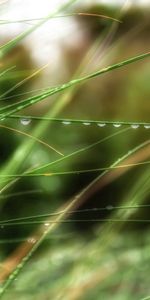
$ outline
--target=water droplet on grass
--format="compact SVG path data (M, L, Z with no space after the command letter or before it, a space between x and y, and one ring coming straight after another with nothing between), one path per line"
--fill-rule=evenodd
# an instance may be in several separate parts
M70 125L72 123L69 121L62 121L62 124L66 125Z
M150 129L150 125L144 125L145 130L146 129Z
M24 119L26 118L22 119L21 120L21 124L26 126L30 124L31 120L29 119Z
M47 221L44 225L46 226L46 227L50 225Z
M116 123L112 125L116 128L122 127L121 126L121 124L117 123Z
M36 239L33 237L32 237L28 239L28 243L35 244L36 243Z
M108 210L113 210L115 208L111 205L109 205L105 208Z
M136 129L140 127L139 126L138 124L132 124L131 127L132 129Z
M86 126L88 126L92 124L89 122L83 122L82 124Z
M106 124L104 123L97 123L97 126L102 127L106 126Z

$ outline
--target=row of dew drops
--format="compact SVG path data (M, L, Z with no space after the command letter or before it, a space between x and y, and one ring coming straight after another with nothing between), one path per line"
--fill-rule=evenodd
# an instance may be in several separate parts
M107 125L111 125L116 128L118 128L122 126L123 125L129 125L132 129L136 129L142 126L146 129L150 129L150 124L130 124L120 123L122 122L118 123L100 123L88 122L84 122L80 121L82 122L78 122L78 124L81 124L85 126L88 126L96 124L98 126L102 128L106 126ZM28 119L23 118L22 120L21 118L21 124L26 126L30 124L31 123L31 119L27 118ZM75 122L62 120L61 122L60 120L61 124L66 125L70 125Z

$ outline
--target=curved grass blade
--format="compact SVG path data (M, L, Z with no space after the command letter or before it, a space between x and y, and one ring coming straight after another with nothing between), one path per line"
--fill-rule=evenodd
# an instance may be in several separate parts
M33 146L33 142L32 144L30 140L28 143L25 143L19 147L15 153L12 156L10 160L4 168L3 168L1 173L4 174L8 174L12 171L10 170L14 170L14 172L17 170L20 164L28 154ZM48 111L47 117L52 116L54 116L60 112L64 107L70 100L71 94L72 96L72 90L74 89L71 89L71 93L66 93L64 98L63 96L59 102L60 103L56 103L53 109L49 112ZM38 137L39 136L40 136L47 127L43 122L37 126L33 132L33 135ZM5 187L4 182L1 181L1 191L3 191L10 186L11 186L11 182L6 186ZM84 64L82 64L82 68L81 68L83 71ZM16 163L14 164L17 158L17 166ZM20 153L22 153L22 155L20 158ZM19 154L19 161L18 158L18 152ZM16 180L12 181L15 182L15 181ZM74 88L76 87L75 85Z
M144 204L142 205L128 205L122 206L124 205L119 206L115 206L109 205L105 207L98 207L82 209L74 210L69 211L71 212L66 213L66 215L68 214L70 215L75 213L82 214L89 212L92 213L103 211L109 211L122 210L126 210L133 209L133 210L137 209L141 209L150 208L150 204ZM32 224L31 220L32 221L34 219L43 219L54 216L57 216L64 213L64 211L60 211L58 212L52 212L48 214L32 215L25 217L15 218L3 220L0 221L0 225L6 225L9 223L16 225L22 224L20 222L24 222L23 224L29 224L24 221L26 221L31 219L30 224ZM45 223L46 221L44 220L43 222Z
M67 9L70 5L76 2L78 0L71 0L69 1L63 5L58 9L54 12L49 14L43 19L35 25L29 29L26 30L22 33L18 35L17 36L17 37L11 40L7 43L1 46L0 47L0 58L2 58L12 49L26 37L34 31L45 23L52 17L53 17L57 14L63 10Z
M64 156L62 153L52 146L40 139L35 137L36 136L32 136L31 134L24 132L20 130L15 129L15 128L3 125L0 124L0 128L2 128L15 132L15 133L23 135L34 140L48 148L54 151L58 154L62 156Z
M142 162L136 163L125 164L117 166L111 167L102 167L94 169L77 170L69 171L62 171L47 173L33 173L15 174L1 175L0 173L0 178L15 178L34 177L49 177L61 175L69 175L78 174L76 175L82 174L91 173L108 170L112 170L121 168L125 168L136 167L150 164L150 161L146 161ZM51 147L50 148L51 150Z
M70 219L59 221L48 221L47 223L47 220L43 221L28 221L12 222L6 223L4 222L0 223L0 226L8 227L12 226L16 227L17 226L24 225L28 226L35 225L44 224L42 225L48 226L51 224L57 224L75 223L109 223L109 222L113 225L112 223L126 223L124 222L133 223L150 223L150 219L130 219L122 218L118 219L112 218L104 218L98 219L100 218L94 219L96 218L92 218L88 219Z
M50 63L46 64L32 73L28 76L22 80L20 81L15 85L9 89L1 95L0 96L0 100L4 97L8 95L8 94L21 86L26 83L30 80L32 79L45 69L49 64Z
M62 118L55 118L39 116L23 115L11 115L7 118L18 119L35 120L49 121L52 122L61 123L64 125L75 125L73 124L82 125L96 125L100 127L104 127L106 125L112 125L117 128L118 128L123 125L126 126L134 126L132 127L133 129L135 125L137 129L139 126L143 126L146 128L150 128L150 122L139 121L135 122L131 121L125 121L107 120L98 120L84 119L80 119Z
M36 168L32 169L32 171L30 171L30 174L35 174L35 173L48 168L53 165L55 165L67 159L72 157L85 151L89 150L94 147L103 142L109 140L109 139L114 137L122 133L126 132L131 128L124 128L126 129L119 130L119 131L109 135L106 137L97 141L97 142L91 144L85 147L75 151L63 157L52 162L48 163Z
M112 20L110 21L114 21L117 22L122 23L122 21L118 19L105 15L93 13L79 12L80 13L75 13L60 15L53 16L49 19L59 18L63 18L75 16L84 16L97 17ZM10 20L1 19L0 21L0 25L8 24L19 23L25 23L39 21L43 21L46 19L44 18L30 18L26 19Z
M0 77L4 76L6 74L11 70L17 67L15 66L11 66L13 67L10 67L4 70L0 73Z
M103 142L120 134L129 130L129 128L125 128L125 129L120 130L102 139L101 139L94 143L89 145L88 146L75 151L67 155L60 159L58 159L54 161L43 165L39 167L34 168L31 170L23 173L26 174L30 173L34 174L44 169L45 170L46 168L61 162L61 161L65 160L74 156L90 149ZM17 170L16 161L17 156L18 158L18 151L19 151L20 154L20 148L19 148L15 156L15 160L12 161L12 158L10 161L10 165L9 163L6 167L5 166L1 172L1 176L2 174L5 178L5 175L11 174L10 173L13 168L14 172ZM8 181L10 182L6 184L2 182L0 184L0 193L1 193L8 188L7 187L11 186L11 181ZM27 150L29 146L31 146L32 145L27 145ZM12 185L14 181L15 182L16 181L12 180ZM18 180L19 176L17 179Z
M92 78L97 77L105 73L107 73L113 70L118 69L124 66L134 63L134 62L148 58L150 56L150 52L147 53L139 55L118 63L112 65L90 74L86 76L76 79L72 80L67 83L63 84L62 85L52 89L51 88L46 92L21 101L21 102L6 106L0 109L0 111L1 115L0 120L2 120L11 115L17 112L34 104L40 102L48 97L72 87L78 84L83 83Z
M22 259L20 263L18 263L17 267L14 266L11 274L1 288L0 293L0 295L3 295L6 291L7 289L14 280L16 277L24 267L26 263L35 252L44 240L47 235L48 234L52 232L61 222L65 220L71 210L80 205L80 200L87 195L93 185L109 172L110 171L104 171L104 172L94 179L92 182L70 201L66 203L63 210L64 211L61 215L55 216L57 217L51 220L52 219L48 220L53 222L48 225L50 226L44 225L46 226L40 228L36 234L34 240L32 237L32 243L29 244L31 245L26 246L26 255L23 250L24 256ZM131 150L130 153L126 154L119 159L119 163L117 159L117 161L110 166L114 166L121 162L127 158L131 155L138 151L149 144L150 144L150 141L145 141L145 142L139 145Z

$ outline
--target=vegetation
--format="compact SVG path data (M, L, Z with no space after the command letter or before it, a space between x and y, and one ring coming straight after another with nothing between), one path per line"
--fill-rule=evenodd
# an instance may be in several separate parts
M82 7L83 3L75 1L64 1L59 9L43 18L32 20L27 17L25 20L0 20L0 26L11 26L15 23L27 23L27 29L12 39L1 43L0 52L0 94L0 204L1 212L0 229L1 233L0 244L1 269L0 276L1 283L0 297L4 299L66 299L70 300L81 299L143 300L150 299L149 276L149 249L150 245L149 230L150 145L149 133L150 129L149 113L150 109L148 99L150 92L148 79L149 73L149 56L147 37L149 32L148 12L141 8L127 10L127 8L100 6ZM79 25L84 43L75 48L62 46L63 62L57 69L58 78L61 69L64 63L68 74L59 83L56 75L54 86L39 85L42 76L47 80L44 70L49 68L49 60L45 66L37 67L25 43L26 39L52 18L72 19Z

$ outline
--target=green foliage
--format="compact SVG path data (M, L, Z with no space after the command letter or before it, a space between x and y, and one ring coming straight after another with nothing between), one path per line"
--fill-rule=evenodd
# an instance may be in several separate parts
M69 1L56 12L47 16L15 38L4 44L0 47L1 61L2 66L0 75L1 91L0 123L1 137L1 147L7 146L2 133L13 134L12 148L10 153L1 161L0 178L0 201L2 216L0 224L2 233L0 241L1 270L0 275L1 282L0 297L7 299L66 299L101 299L128 300L141 299L150 293L149 286L149 270L147 266L149 259L149 221L148 211L150 206L149 201L150 171L149 167L150 145L149 133L150 121L145 119L135 119L134 112L131 108L130 115L133 111L133 120L126 119L130 105L122 116L116 115L113 119L104 115L97 119L99 107L95 106L94 110L96 117L80 118L82 102L76 109L74 117L72 100L79 94L84 97L82 89L88 90L88 84L92 84L92 92L94 96L94 81L102 79L104 74L112 76L109 80L118 72L126 72L130 64L138 68L139 61L145 66L150 55L150 51L124 59L117 59L118 63L110 63L108 67L97 66L98 71L90 71L87 75L83 75L87 66L87 58L99 48L99 38L89 49L71 79L54 87L44 88L38 93L26 98L27 92L17 89L18 94L24 97L20 100L15 102L15 90L25 82L29 80L32 73L25 76L26 70L17 74L20 81L16 81L15 64L7 66L5 58L13 50L30 34L60 12L67 12L75 1ZM40 112L40 106L47 97L50 104L45 114ZM142 83L142 91L149 95L149 85L147 81ZM37 104L38 115L32 113L32 107ZM50 96L60 94L52 104ZM105 33L104 44L109 36L111 30ZM66 111L69 117L59 116ZM145 72L139 68L140 76ZM6 100L13 101L5 105ZM114 92L110 88L109 95ZM86 114L86 101L84 104ZM115 47L120 47L119 42ZM29 113L24 112L28 108ZM12 95L7 94L10 90Z

